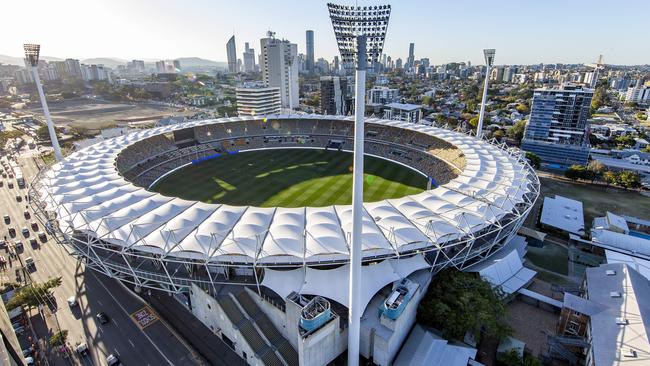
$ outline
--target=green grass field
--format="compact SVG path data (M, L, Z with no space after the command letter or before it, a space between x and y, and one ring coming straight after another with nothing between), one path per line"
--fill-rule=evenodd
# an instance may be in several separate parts
M212 203L221 203L233 205L250 205L264 207L278 206L283 207L322 206L351 203L352 177L350 171L352 164L352 154L345 152L304 149L283 149L246 152L223 156L197 164L190 165L162 179L151 189L166 195ZM396 198L421 192L426 188L426 178L405 167L382 159L365 156L364 202L371 202L389 198Z

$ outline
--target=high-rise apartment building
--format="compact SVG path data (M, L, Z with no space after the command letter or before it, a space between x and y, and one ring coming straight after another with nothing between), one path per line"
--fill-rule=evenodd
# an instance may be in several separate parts
M228 41L226 45L227 57L228 67L228 71L231 73L235 73L239 71L237 65L237 56L236 49L235 36L233 35Z
M69 75L77 77L81 78L82 74L81 68L79 60L73 59L66 59L65 61L67 70Z
M237 109L239 116L256 116L272 114L279 114L281 111L281 103L280 88L276 87L264 87L257 85L243 85L245 86L236 88Z
M328 115L346 115L351 111L352 101L351 97L348 93L347 79L334 76L325 76L320 78L321 106L321 113Z
M625 95L625 102L632 102L640 104L650 104L650 87L646 86L642 86L638 82L636 87L629 87Z
M306 30L306 68L307 72L312 73L314 72L315 59L314 52L314 34L313 30Z
M299 90L298 75L299 69L297 59L297 45L289 42L288 40L282 40L275 38L275 33L269 31L266 38L260 40L263 64L260 65L262 70L262 79L266 87L276 87L280 88L282 106L285 108L296 108L299 103Z
M565 165L578 164L586 165L588 159L590 146L587 121L590 111L593 90L570 84L564 84L559 89L537 88L534 92L530 118L525 131L522 149L536 154L546 163Z
M243 55L244 61L244 72L254 72L256 68L255 59L255 53L254 49L250 48L248 42L246 42L245 45L245 50Z

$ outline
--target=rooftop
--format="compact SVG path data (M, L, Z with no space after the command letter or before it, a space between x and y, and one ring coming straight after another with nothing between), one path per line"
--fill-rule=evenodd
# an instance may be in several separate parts
M581 202L557 195L554 197L545 197L540 222L545 225L551 226L565 231L579 235L583 235L585 233L584 228L583 206Z

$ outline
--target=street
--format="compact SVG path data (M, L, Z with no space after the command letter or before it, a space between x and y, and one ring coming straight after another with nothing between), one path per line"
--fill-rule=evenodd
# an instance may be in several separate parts
M14 180L3 178L4 183L0 189L0 215L10 215L10 224L2 222L0 238L7 236L7 241L11 247L18 241L22 242L24 251L17 250L20 261L14 259L1 274L3 282L16 280L15 270L29 257L33 258L34 265L30 275L32 282L41 283L56 277L62 277L62 284L53 290L54 300L48 304L52 311L45 309L46 322L39 325L38 309L32 309L31 313L37 337L47 339L59 330L68 330L67 342L73 347L78 343L87 343L90 354L84 358L75 356L67 360L50 351L50 364L84 364L105 365L107 355L114 354L124 365L193 365L202 363L192 350L161 321L156 318L141 329L131 315L147 306L115 280L111 279L87 269L63 248L48 236L48 241L44 243L37 239L36 232L45 231L39 221L36 230L32 229L31 222L37 221L26 202L27 189L19 189ZM31 157L21 157L19 161L26 181L30 183L38 170ZM95 315L103 311L110 319L107 324L100 324ZM78 299L78 306L69 307L67 299L74 296ZM8 232L9 227L16 229L15 237L11 237ZM23 237L22 228L29 228L29 237ZM36 245L32 246L28 241L36 237ZM24 214L26 210L30 211L30 218L26 219ZM13 188L8 187L9 180L13 182ZM17 201L16 195L22 196L21 202ZM8 253L0 253L9 260Z

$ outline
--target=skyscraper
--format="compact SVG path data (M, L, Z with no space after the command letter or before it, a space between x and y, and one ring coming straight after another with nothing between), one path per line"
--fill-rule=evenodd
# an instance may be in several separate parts
M309 73L314 73L314 63L315 65L314 58L314 34L313 30L306 30L306 68Z
M589 116L593 90L570 84L564 84L558 89L536 89L534 92L530 118L525 131L522 149L537 154L543 162L566 165L577 164L586 165L590 151L587 120Z
M234 73L238 72L237 65L237 58L236 49L235 36L233 35L229 40L226 45L227 52L228 70L230 73Z
M407 59L406 68L412 68L414 65L415 60L414 57L414 43L410 43L409 48L409 55Z
M244 63L244 72L254 72L255 70L255 51L249 47L249 43L247 41L245 44L245 50L243 55Z
M280 87L282 106L285 108L296 108L298 104L299 93L298 76L299 69L297 59L297 45L285 40L276 39L274 32L269 31L266 38L260 40L263 64L260 65L262 69L262 79L266 87Z

